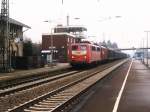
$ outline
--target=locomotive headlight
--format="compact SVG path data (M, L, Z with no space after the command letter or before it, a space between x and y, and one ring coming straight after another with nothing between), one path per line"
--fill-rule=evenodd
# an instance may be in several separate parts
M72 58L75 58L73 55Z
M88 57L84 56L85 59Z

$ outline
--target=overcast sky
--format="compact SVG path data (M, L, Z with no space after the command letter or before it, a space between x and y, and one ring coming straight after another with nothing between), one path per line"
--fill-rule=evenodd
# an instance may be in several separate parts
M70 17L70 24L73 25L77 24L78 25L83 25L87 27L88 29L88 35L91 36L97 36L95 37L90 37L95 41L99 42L100 41L107 40L105 41L110 40L113 42L117 42L120 48L134 47L141 47L142 45L142 39L144 39L145 47L146 45L146 33L143 32L146 30L150 30L150 1L148 0L63 0L63 4L62 5L62 0L10 0L10 17L15 19L23 23L32 27L33 28L29 30L24 34L28 37L31 38L34 42L38 42L41 41L41 37L42 33L46 33L50 32L50 30L51 26L55 26L57 23L66 25L66 16L69 15ZM45 20L49 20L53 22L50 23L44 23ZM121 18L115 18L115 16L121 16ZM76 17L80 18L79 20L75 20Z

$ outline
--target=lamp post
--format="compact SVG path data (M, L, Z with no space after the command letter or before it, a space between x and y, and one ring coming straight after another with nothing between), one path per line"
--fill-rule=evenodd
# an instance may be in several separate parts
M66 22L67 24L65 25L69 26L70 24L70 18L69 13L66 17L67 22L66 20ZM76 20L79 20L81 18L78 17L76 17L72 19Z
M143 31L147 33L147 60L146 64L148 67L148 36L150 35L148 35L150 31Z
M53 52L54 46L53 45L53 41L52 28L50 28L50 47L49 45L50 55L52 57L49 57L50 59L51 66L53 63ZM51 21L45 21L43 22L51 23Z
M101 16L102 20L97 20L100 22L107 21L105 20L110 20L114 18L122 18L122 16L116 16L112 17L111 16L107 17L102 17Z
M118 19L123 17L121 16L116 16L112 17L110 16L108 17L100 17L103 19L97 21L100 22L101 22L113 19L114 18ZM106 37L105 32L102 33L103 41L105 41L105 35Z
M144 53L144 39L143 37L142 42L143 46L142 44L143 48L143 58L142 61L144 65L144 56L145 58Z

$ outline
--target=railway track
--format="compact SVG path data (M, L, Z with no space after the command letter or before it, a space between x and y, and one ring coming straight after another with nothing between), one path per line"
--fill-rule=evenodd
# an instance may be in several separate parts
M23 77L18 77L22 75L21 74L15 77L9 79L5 79L1 81L0 82L0 91L2 91L6 89L11 88L15 86L31 82L47 78L53 76L58 75L64 73L66 73L73 70L72 69L70 66L70 68L62 69L55 71L42 71L44 72L40 71L36 72L26 73L26 76L25 73Z
M108 65L104 67L103 68L103 70L98 70L94 69L89 72L83 72L80 76L78 73L78 77L74 77L72 81L70 78L70 81L65 84L63 84L55 89L53 89L53 90L34 98L34 99L31 100L21 104L18 104L20 105L11 109L8 109L8 112L24 112L22 111L29 112L57 112L61 110L65 110L65 107L68 107L73 101L73 100L88 88L94 84L99 80L109 73L114 69L121 65L121 64L125 62L125 61L122 62L113 66L111 66L115 64L113 62L108 68ZM98 69L102 68L103 67L101 67Z
M25 82L19 85L17 84L16 86L8 87L10 88L5 88L1 90L0 91L0 97L7 95L12 94L16 92L21 91L26 89L31 88L35 86L41 85L42 84L47 83L51 81L66 77L70 75L72 75L79 72L80 71L69 71L71 72L68 71L67 73L57 74L59 75L46 77L44 78L45 77L39 78L39 79L35 81L33 79L31 82L31 80L27 82Z
M38 74L36 78L36 76L29 77L29 80L27 76L27 78L24 79L26 80L22 79L20 82L17 78L17 83L15 80L14 83L11 83L2 87L1 86L0 93L0 97L2 97L6 96L10 94L13 94L20 91L24 91L25 90L36 86L41 85L45 83L49 83L48 82L56 80L62 78L66 77L70 75L73 75L80 72L79 70L77 71L72 71L71 67L70 69L66 69L62 71L49 73L49 72L44 73L44 76L40 74ZM51 74L54 73L53 75ZM107 67L107 64L106 65Z

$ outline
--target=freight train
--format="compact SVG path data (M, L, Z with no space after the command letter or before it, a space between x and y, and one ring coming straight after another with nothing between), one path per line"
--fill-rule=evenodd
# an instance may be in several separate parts
M72 66L85 65L96 63L107 61L109 61L125 58L127 57L127 54L123 53L119 51L117 51L101 46L94 44L90 42L80 42L82 43L77 43L71 44L71 46L69 50L70 50L69 53L69 61Z

